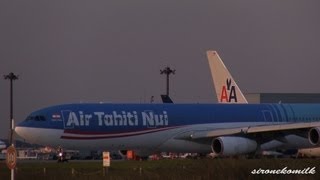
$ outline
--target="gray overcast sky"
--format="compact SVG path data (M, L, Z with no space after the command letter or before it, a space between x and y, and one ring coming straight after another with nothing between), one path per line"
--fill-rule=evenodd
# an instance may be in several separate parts
M237 81L239 86L246 92L287 92L320 93L320 85L318 81L320 62L320 0L241 0L237 1L227 0L202 0L198 1L190 0L117 0L113 1L83 0L67 1L63 0L47 1L42 0L24 1L13 1L1 0L0 5L0 74L4 75L12 71L20 75L20 80L15 83L15 118L18 123L31 112L40 108L56 104L79 102L148 102L151 95L156 96L156 101L160 101L158 95L165 92L164 77L159 75L159 70L168 64L178 71L172 79L171 95L174 100L181 103L190 102L210 103L215 101L215 97L205 52L209 49L217 50ZM0 138L6 138L8 134L9 104L9 81L0 80Z

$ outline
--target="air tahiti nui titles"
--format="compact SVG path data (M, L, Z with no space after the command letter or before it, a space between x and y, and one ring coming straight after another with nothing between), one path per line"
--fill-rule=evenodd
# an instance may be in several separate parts
M66 128L71 127L83 127L90 126L91 123L97 126L141 126L151 127L164 126L168 126L169 122L168 114L165 110L160 113L155 113L154 111L150 111L146 110L141 112L133 111L123 111L101 112L85 113L82 111L73 112L75 111L62 111L65 126Z

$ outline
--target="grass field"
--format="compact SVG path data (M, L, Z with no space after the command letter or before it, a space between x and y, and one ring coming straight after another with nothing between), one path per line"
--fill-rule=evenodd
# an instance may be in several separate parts
M40 179L50 180L51 179L60 180L75 179L79 180L90 179L110 179L114 180L127 179L188 179L196 180L209 179L300 179L320 179L320 159L199 159L195 160L187 159L177 159L173 160L143 161L117 161L111 162L111 166L105 174L103 171L102 162L96 161L75 161L67 163L61 163L41 161L31 161L18 162L16 173L16 180L29 179L35 180ZM255 169L257 170L260 168L265 169L282 169L286 167L289 169L302 169L309 167L315 167L316 171L314 175L254 175L250 173ZM4 161L0 161L0 180L6 179L10 179L10 171L6 166Z

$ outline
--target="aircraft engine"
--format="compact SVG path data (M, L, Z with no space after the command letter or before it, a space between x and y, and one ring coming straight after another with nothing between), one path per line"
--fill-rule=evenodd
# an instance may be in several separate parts
M123 157L127 156L127 152L129 151L126 150L119 150L118 153Z
M241 137L223 136L221 137L220 137L213 139L212 144L212 151L217 154L226 156L235 155L245 154L253 152L257 149L257 142L253 140L247 138Z
M309 141L312 145L320 145L320 127L315 127L317 128L311 128L308 133L308 137Z
M135 154L130 156L134 156L133 157L137 156L143 159L147 159L149 155L153 154L152 153L151 151L145 150L120 150L119 153L122 157L125 157L130 158L128 157L129 155L129 151L133 152Z

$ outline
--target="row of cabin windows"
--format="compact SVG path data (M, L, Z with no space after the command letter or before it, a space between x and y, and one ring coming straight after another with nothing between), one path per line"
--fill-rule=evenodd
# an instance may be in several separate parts
M297 121L295 120L304 121L319 121L320 119L320 117L297 117L293 118L289 118L289 120L292 120Z

